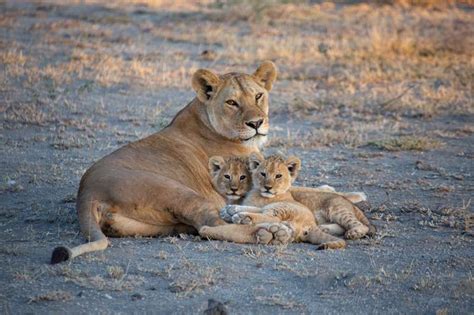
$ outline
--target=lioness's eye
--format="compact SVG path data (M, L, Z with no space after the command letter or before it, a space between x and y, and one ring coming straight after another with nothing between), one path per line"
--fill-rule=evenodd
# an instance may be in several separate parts
M282 174L278 174L277 173L276 178L281 178L282 176Z
M263 96L263 93L258 93L257 95L256 93L255 99L258 100Z
M226 175L228 174L224 175L224 176L226 179L230 179L230 175Z
M236 107L239 107L239 105L236 101L232 100L228 100L227 99L226 104Z
M266 177L266 173L264 172L259 173L264 177Z
M244 175L240 176L240 180L244 180L246 177L247 176Z

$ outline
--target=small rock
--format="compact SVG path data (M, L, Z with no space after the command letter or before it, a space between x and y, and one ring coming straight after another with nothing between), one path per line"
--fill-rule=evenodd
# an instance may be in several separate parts
M229 313L224 304L220 302L213 299L209 299L208 302L208 307L203 313L203 314L208 315L225 315L229 314Z
M144 296L142 294L136 293L131 296L132 300L132 301L143 300L144 298Z
M217 53L215 51L211 50L204 50L203 52L202 50L200 57L202 58L200 59L211 61L215 60L217 57Z

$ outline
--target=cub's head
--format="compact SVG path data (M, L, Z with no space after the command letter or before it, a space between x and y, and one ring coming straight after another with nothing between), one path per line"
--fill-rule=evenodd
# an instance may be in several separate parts
M286 159L279 155L272 155L263 160L258 154L252 154L249 158L249 168L252 174L253 189L258 189L262 197L268 198L272 198L277 195L287 192L296 178L301 167L301 163L300 159L294 156L291 156Z
M275 65L270 61L266 61L260 65L258 69L251 75L240 73L231 73L219 76L209 70L201 69L195 72L192 79L192 85L197 94L197 98L205 105L211 127L220 135L228 139L239 142L252 147L257 147L264 143L267 136L269 125L268 115L269 99L269 93L276 78L277 72Z
M229 200L235 201L245 196L245 194L251 189L251 176L247 166L247 160L240 157L232 157L224 158L220 156L214 156L209 159L209 169L212 179L213 186L221 195Z

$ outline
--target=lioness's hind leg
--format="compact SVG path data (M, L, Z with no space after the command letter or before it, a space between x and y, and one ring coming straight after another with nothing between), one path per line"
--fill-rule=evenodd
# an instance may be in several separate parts
M172 232L172 226L163 226L153 225L145 223L132 219L126 217L122 215L115 213L108 213L107 216L107 220L102 224L102 228L105 234L109 236L121 237L130 236L146 236L167 235Z

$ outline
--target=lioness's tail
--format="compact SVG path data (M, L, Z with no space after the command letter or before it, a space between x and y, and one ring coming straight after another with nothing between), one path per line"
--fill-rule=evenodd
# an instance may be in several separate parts
M317 226L308 231L308 232L303 238L304 241L309 242L313 244L319 245L317 249L341 249L346 247L346 243L345 240L339 238L324 232Z
M84 244L71 248L64 246L56 247L53 251L51 259L51 264L56 264L71 259L84 253L102 250L106 249L108 245L108 239L102 231L98 223L98 218L99 216L98 211L99 203L90 199L80 198L82 199L78 199L78 218L82 234L89 240L89 243Z
M376 229L376 228L370 221L366 216L364 212L361 209L354 205L353 207L354 213L356 217L362 224L366 225L369 229L369 230L366 235L370 237L376 236L375 235L377 230Z

